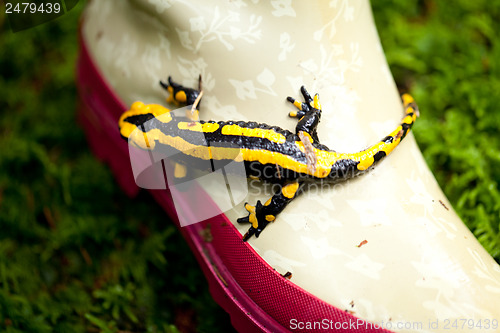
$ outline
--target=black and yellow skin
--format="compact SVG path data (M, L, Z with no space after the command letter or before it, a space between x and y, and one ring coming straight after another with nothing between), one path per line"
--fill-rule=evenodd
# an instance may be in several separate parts
M238 148L248 176L279 185L275 194L263 204L259 201L253 206L244 204L250 215L238 219L238 223L251 223L250 228L243 238L246 242L253 234L257 237L269 223L274 221L276 217L298 194L303 186L311 182L322 182L335 183L355 177L367 171L391 152L409 132L418 114L418 109L412 97L407 94L402 95L405 113L403 120L397 128L373 146L356 153L340 153L320 144L316 129L321 117L321 108L317 94L312 98L303 86L301 92L305 102L300 102L290 97L286 99L298 109L288 115L299 119L294 132L262 123L238 121L207 121L187 119L175 119L168 109L160 105L137 102L120 117L119 124L121 135L130 142L142 148L151 150L165 148L173 149L186 154L190 154L189 158L217 161L230 160L235 157L234 146ZM196 105L194 112L198 112L196 101L200 95L199 91L178 85L169 78L168 83L160 83L170 94L167 100L177 104ZM207 145L200 146L195 134L203 133ZM154 121L147 129L140 125L147 121ZM183 167L179 166L179 177L184 176ZM144 144L144 134L149 138Z

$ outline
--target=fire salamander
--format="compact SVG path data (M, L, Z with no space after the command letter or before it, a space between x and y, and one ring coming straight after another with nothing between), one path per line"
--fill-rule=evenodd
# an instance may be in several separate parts
M181 152L186 151L187 147L196 147L199 142L193 142L193 131L205 134L206 146L190 149L190 154L193 158L220 160L228 158L224 151L225 147L237 145L241 149L242 157L248 177L258 178L278 185L278 189L271 198L264 203L258 201L254 207L246 202L245 207L249 214L236 221L240 223L250 223L249 231L242 237L245 242L254 235L258 237L267 225L275 220L277 216L297 195L300 189L310 182L339 182L362 174L390 153L409 132L418 115L418 109L412 97L406 93L402 95L405 114L401 123L394 131L372 146L359 152L351 153L340 153L330 149L318 141L317 128L322 113L318 93L313 98L305 88L301 87L304 103L288 96L287 100L297 108L288 115L298 119L295 132L262 123L238 121L195 121L185 118L176 120L174 115L170 116L170 110L160 105L154 104L145 105L141 102L136 102L120 117L119 124L121 136L144 149L152 150L163 146ZM201 82L198 90L184 87L176 83L169 76L168 83L160 82L161 86L169 92L168 102L173 102L178 105L193 105L193 112L198 113L198 108L202 93ZM175 177L183 177L186 168L176 164ZM146 130L142 124L151 120L157 122ZM136 129L137 137L128 139ZM147 134L146 147L143 138Z

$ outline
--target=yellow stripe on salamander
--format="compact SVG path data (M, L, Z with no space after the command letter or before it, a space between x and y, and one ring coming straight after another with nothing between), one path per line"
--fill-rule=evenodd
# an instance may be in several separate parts
M278 133L271 129L252 128L248 128L242 127L235 124L231 125L226 125L222 127L221 132L224 135L232 135L239 136L254 137L265 138L273 142L278 143L283 143L286 141L286 137L282 134Z
M384 142L380 142L374 145L366 150L356 153L344 154L345 158L351 159L360 163L357 166L358 170L365 170L372 166L375 162L374 157L375 154L380 151L384 151L388 155L393 151L396 146L398 146L401 141L403 133L403 128L401 124L392 132L388 136L394 137L393 142L389 143ZM410 125L415 122L418 115L415 109L411 107L407 107L406 112L407 116L402 120L402 124L406 124ZM413 98L409 94L404 94L402 97L405 104L413 102ZM407 128L407 133L409 130Z
M214 132L219 129L219 124L215 123L205 123L201 124L200 122L179 122L178 124L178 128L182 130L189 130L199 132L207 133Z
M400 125L398 128L388 135L395 138L392 143L386 143L382 141L372 146L366 150L356 153L343 154L346 159L350 159L359 162L357 166L358 170L362 171L367 169L372 166L375 162L374 155L380 151L384 151L388 155L392 152L395 147L401 142L401 138L397 138L398 134L402 131L402 127Z
M321 151L315 148L314 151L318 158L318 162L313 173L306 163L298 162L290 156L275 152L264 150L241 149L243 156L243 160L248 161L256 161L262 164L274 164L286 169L292 170L300 173L307 174L320 178L324 178L328 176L332 165L338 160L341 155L334 152ZM302 147L303 151L303 144L300 142L296 142L297 145Z
M173 148L182 152L183 154L205 160L215 159L214 160L228 160L242 161L243 159L240 148L222 147L212 147L193 144L180 137L167 135L160 131L158 128L154 128L145 133L139 130L135 131L131 134L130 141L142 149L155 150L156 142Z

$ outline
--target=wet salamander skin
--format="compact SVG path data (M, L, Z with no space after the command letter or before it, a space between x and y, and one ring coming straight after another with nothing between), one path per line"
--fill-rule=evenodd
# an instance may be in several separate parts
M390 153L403 139L409 132L418 114L418 109L412 97L407 94L402 95L405 114L401 124L383 139L367 149L353 153L339 153L320 144L316 130L321 116L321 108L318 95L311 97L303 86L301 90L304 99L302 103L290 97L287 99L298 109L288 114L299 119L294 133L279 127L255 122L233 121L207 121L197 120L198 109L194 110L192 120L185 117L180 118L161 105L153 104L146 105L141 102L136 102L120 117L119 124L121 135L131 143L141 148L150 150L166 148L173 149L188 155L188 159L219 160L232 160L239 154L238 158L243 160L248 176L277 184L279 188L273 196L263 204L259 200L255 206L244 204L249 216L238 219L239 223L251 223L250 228L243 238L246 242L253 234L257 237L268 224L276 219L276 217L297 194L303 185L309 182L337 182L357 176L365 172ZM198 105L199 91L178 85L169 78L168 83L160 83L171 94L167 100L176 104ZM183 172L179 171L179 177L183 177ZM200 134L205 139L200 141ZM148 121L148 127L143 126ZM177 166L182 170L182 165Z

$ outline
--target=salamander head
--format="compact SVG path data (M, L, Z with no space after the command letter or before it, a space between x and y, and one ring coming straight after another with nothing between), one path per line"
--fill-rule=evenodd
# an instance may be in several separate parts
M150 104L146 105L141 102L134 102L130 109L122 114L119 120L119 127L121 136L125 139L137 146L146 149L150 149L154 148L149 145L143 133L144 127L142 125L152 119L157 117L164 123L169 123L172 119L171 115L169 114L170 110L160 105L154 104Z

